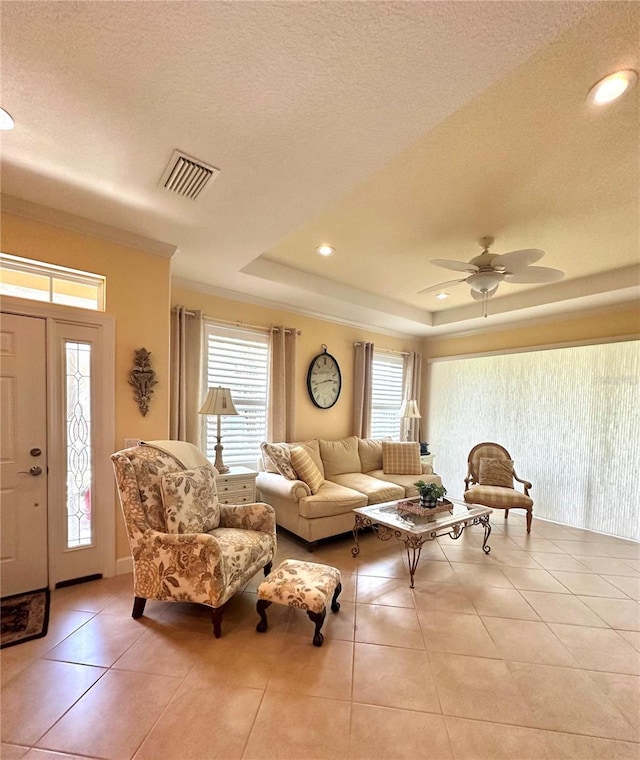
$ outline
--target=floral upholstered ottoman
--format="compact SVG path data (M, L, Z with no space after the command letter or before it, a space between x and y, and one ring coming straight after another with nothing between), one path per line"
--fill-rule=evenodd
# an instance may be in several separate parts
M317 563L288 559L279 564L265 579L258 588L257 611L261 619L255 628L259 632L265 632L268 626L266 614L266 609L272 602L306 610L309 617L315 624L313 643L316 647L321 647L324 639L321 629L325 619L327 603L331 597L331 610L335 613L341 609L337 599L342 589L340 571L334 567Z

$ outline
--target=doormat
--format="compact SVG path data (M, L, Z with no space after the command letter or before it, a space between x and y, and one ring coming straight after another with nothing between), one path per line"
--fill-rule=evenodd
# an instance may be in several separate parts
M0 599L0 649L45 636L47 632L49 619L50 595L48 588L16 595Z

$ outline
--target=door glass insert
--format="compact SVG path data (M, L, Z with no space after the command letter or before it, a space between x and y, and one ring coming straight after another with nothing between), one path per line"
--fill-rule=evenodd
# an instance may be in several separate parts
M66 450L67 532L66 543L68 548L76 548L90 545L93 540L92 515L91 505L92 497L91 401L91 344L71 341L65 341L66 387Z

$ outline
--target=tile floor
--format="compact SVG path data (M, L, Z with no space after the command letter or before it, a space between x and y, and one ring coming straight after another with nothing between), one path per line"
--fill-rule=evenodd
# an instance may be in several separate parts
M327 613L324 647L311 646L313 626L302 611L271 605L267 634L255 633L257 576L233 601L224 618L222 639L212 638L208 609L194 605L148 602L144 618L132 620L131 576L122 576L54 591L48 637L2 650L2 759L57 760L100 757L109 760L318 759L373 760L428 757L437 760L640 759L640 545L535 519L531 536L526 535L523 519L512 513L506 522L501 513L494 515L490 556L481 551L482 530L470 529L458 542L446 537L425 545L414 590L410 590L402 545L365 534L359 558L351 558L349 536L321 544L314 556L287 533L279 537L278 559L296 557L337 565L344 574L340 613Z

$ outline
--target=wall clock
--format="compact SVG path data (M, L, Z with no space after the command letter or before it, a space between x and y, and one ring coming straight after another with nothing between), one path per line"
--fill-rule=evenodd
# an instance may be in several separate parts
M341 391L341 374L337 359L327 352L327 346L322 344L323 352L314 357L309 366L307 377L307 388L311 399L314 405L322 409L327 409L333 406L337 401Z

